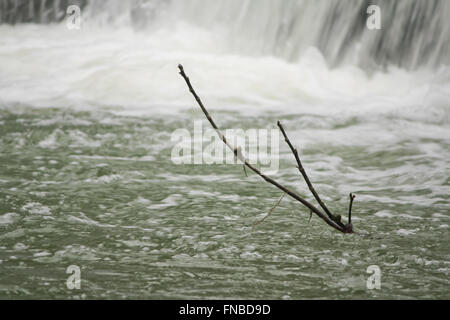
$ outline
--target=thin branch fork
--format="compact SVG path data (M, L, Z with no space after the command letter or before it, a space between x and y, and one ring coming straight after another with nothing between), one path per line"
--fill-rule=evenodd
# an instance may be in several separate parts
M298 201L319 217L326 223L333 228L344 233L352 233L353 231L351 226L344 225L335 221L335 216L330 213L328 209L325 210L326 214L323 213L312 204L298 194L269 177L264 174L258 169L251 164L249 162L238 149L231 144L222 133L204 106L200 98L195 91L190 81L189 77L185 74L183 66L179 63L178 67L181 75L185 81L191 93L192 94L208 120L217 133L220 138L229 148L240 161L248 168L254 172L267 182L273 185L294 199ZM304 177L311 191L314 190L313 194L317 200L320 198L315 191L301 164L298 154L290 142L281 124L278 122L286 141L290 145L291 150L295 150L294 155L296 158L300 172L304 171ZM322 208L326 207L320 199L320 204Z
M285 130L280 121L278 121L277 124L284 137L286 143L287 143L293 154L297 163L297 167L306 182L309 189L313 195L316 200L323 209L329 218L338 224L341 228L345 228L345 225L340 221L340 216L336 216L332 214L321 199L317 192L315 190L301 162L297 149L293 146L286 133Z

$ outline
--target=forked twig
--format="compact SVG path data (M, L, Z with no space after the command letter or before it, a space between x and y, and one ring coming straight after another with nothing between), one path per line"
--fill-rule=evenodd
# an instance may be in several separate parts
M275 208L277 208L286 194L284 192L277 202L274 207L272 207L266 216L265 216L260 220L256 222L253 226L254 229L258 224L259 224L263 222L265 220L271 215Z
M309 202L293 191L282 185L273 179L267 176L251 164L249 162L238 149L228 142L227 138L222 133L204 106L200 98L193 88L189 78L185 73L183 67L180 63L178 66L181 75L184 79L189 89L211 125L216 131L221 140L231 149L236 157L247 167L258 175L267 182L273 185L301 203L327 223L327 224L335 229L344 233L349 233L353 232L352 228L347 228L338 223L322 212Z

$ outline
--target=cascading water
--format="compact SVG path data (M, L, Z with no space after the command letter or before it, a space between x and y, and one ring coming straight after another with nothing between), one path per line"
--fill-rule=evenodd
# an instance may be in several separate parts
M335 93L348 95L387 92L393 86L379 86L380 82L396 84L396 95L404 89L430 82L427 77L446 77L444 69L450 64L450 29L446 18L450 13L450 2L444 0L420 1L296 0L277 1L273 0L196 0L176 1L172 0L108 1L16 1L0 0L3 25L1 37L4 52L10 52L0 62L4 85L0 90L3 100L46 106L54 104L77 105L127 106L128 111L136 108L148 110L148 104L159 110L166 104L181 105L182 87L170 70L180 62L195 63L198 81L204 84L215 104L241 108L240 105L265 106L276 104L301 107ZM63 18L67 6L76 3L81 7L82 27L78 30L69 30ZM366 27L367 7L375 2L381 9L381 30L370 30ZM28 97L9 87L18 85L13 80L19 75L18 81L30 88ZM391 75L382 81L372 81L359 71L370 75L386 71ZM15 42L17 35L24 35L23 50L8 45ZM41 76L38 82L27 77L30 72L40 72ZM13 52L24 59L23 64L17 69L18 60ZM61 48L47 53L46 46ZM425 72L426 76L413 76L418 72ZM263 79L277 79L270 84ZM401 81L406 74L409 81ZM12 23L16 23L16 27L7 27ZM56 59L63 64L52 63ZM25 51L29 59L22 55ZM35 47L38 40L42 43Z
M352 0L348 1L330 0L311 1L307 0L289 0L285 1L265 0L261 1L255 0L223 0L217 1L171 1L176 13L172 18L176 20L185 19L204 28L216 28L226 30L226 39L237 53L248 53L258 55L274 55L290 61L297 61L308 47L315 46L322 52L331 65L335 66L343 62L369 67L375 65L384 66L392 64L408 68L416 68L422 65L437 66L450 63L450 53L449 48L450 30L448 20L450 13L450 3L444 0L440 1L370 1ZM379 5L382 15L382 31L375 32L365 27L368 15L367 8L372 4Z
M17 23L27 23L31 22L36 23L48 23L63 20L66 14L66 10L69 5L74 4L84 8L88 0L0 0L0 23L16 24Z
M448 25L448 16L450 16L450 4L447 0L389 1L349 0L345 1L333 0L288 0L284 1L268 0L220 0L216 1L194 0L181 1L165 0L117 1L100 1L38 0L28 1L0 0L0 22L8 23L31 22L46 23L63 20L65 14L65 10L69 4L77 4L83 8L87 5L91 20L98 23L112 23L116 21L131 25L139 29L154 29L156 24L171 24L183 20L205 29L221 30L225 40L230 46L231 51L238 54L265 55L274 55L290 61L297 61L308 46L315 46L322 52L331 66L348 63L371 68L393 64L410 69L425 66L437 67L442 64L450 64L450 29ZM367 7L372 4L377 4L382 10L382 31L375 32L365 27L367 16Z

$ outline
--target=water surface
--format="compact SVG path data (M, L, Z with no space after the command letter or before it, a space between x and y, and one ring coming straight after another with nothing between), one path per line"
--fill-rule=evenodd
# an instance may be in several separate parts
M208 298L279 299L449 299L450 150L450 82L447 1L381 2L384 30L371 33L365 29L366 9L348 2L265 1L262 6L253 1L154 1L142 2L115 1L88 3L81 30L68 30L65 23L0 25L0 299L204 299ZM247 170L248 178L239 165L176 165L171 161L172 133L181 127L193 132L194 121L205 119L178 73L177 65L181 62L218 126L225 129L275 129L277 120L281 120L302 158L304 166L319 193L332 211L347 217L349 192L356 193L353 227L362 235L342 235L314 216L309 222L309 212L297 202L286 197L268 219L254 228L281 196L281 192ZM280 169L271 176L314 203L286 144L280 140ZM81 267L81 290L68 290L66 268L72 264ZM381 270L381 290L367 290L368 266L377 265ZM34 21L49 22L46 11L37 13Z

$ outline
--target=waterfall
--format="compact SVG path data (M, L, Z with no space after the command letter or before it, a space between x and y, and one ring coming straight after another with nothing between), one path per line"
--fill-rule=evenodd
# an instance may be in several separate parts
M343 64L354 64L366 69L383 68L389 65L394 65L407 69L416 69L420 67L437 67L450 64L450 24L448 20L450 13L450 2L446 0L399 0L395 1L385 0L196 0L140 0L136 1L40 0L0 0L0 23L47 23L61 21L64 17L66 7L70 4L78 4L83 7L87 6L86 15L91 23L106 24L125 24L143 32L148 32L163 25L169 25L175 21L185 21L200 28L217 30L234 54L253 56L272 55L294 63L308 47L314 46L321 51L331 68ZM378 5L381 10L381 30L370 30L366 27L367 9L370 4Z

